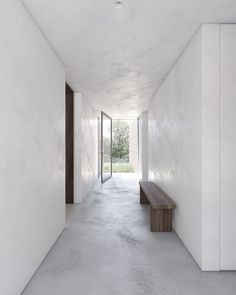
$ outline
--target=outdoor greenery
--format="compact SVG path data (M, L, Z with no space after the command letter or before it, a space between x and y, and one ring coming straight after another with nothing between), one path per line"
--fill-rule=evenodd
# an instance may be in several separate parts
M113 173L133 173L134 171L133 167L129 164L131 163L113 163L112 166ZM110 165L104 165L104 171L105 173L109 173L110 171Z
M114 120L113 123L112 129L113 133L112 154L113 162L117 162L128 163L129 161L129 126L127 122L126 121L118 120Z
M129 162L129 125L126 121L120 120L115 120L114 119L112 128L113 138L112 150L113 166L113 172L116 173L130 173L135 171Z
M135 171L129 162L129 125L126 121L120 120L113 120L112 129L112 135L113 133L112 142L112 169L114 173L131 173ZM104 138L104 164L103 168L105 173L109 173L110 171L110 160L111 162L110 153L110 142L109 138Z

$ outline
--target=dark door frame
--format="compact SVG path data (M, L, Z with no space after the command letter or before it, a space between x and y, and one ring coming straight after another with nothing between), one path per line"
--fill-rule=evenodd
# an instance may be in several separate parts
M73 91L68 84L66 84L65 91L65 134L65 139L66 143L65 145L66 161L65 165L66 169L65 174L66 181L65 185L66 203L70 204L75 202L74 201L74 93Z

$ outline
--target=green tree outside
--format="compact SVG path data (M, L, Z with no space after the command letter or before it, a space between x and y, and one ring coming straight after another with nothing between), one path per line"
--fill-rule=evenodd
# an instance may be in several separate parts
M116 162L129 162L129 125L126 121L118 120L114 120L113 123L112 130L113 136L112 149L112 153L113 161Z

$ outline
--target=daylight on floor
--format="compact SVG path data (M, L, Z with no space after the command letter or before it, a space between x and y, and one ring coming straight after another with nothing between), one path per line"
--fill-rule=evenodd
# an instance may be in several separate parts
M112 0L0 0L0 80L1 90L0 127L1 175L0 198L0 295L217 295L236 295L236 183L234 179L236 172L236 0L124 0L120 1Z

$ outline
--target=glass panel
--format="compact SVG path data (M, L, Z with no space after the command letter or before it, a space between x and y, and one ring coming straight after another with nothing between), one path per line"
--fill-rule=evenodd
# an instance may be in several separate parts
M101 136L102 138L102 173L101 177L102 183L111 178L112 174L112 120L109 116L102 112Z

